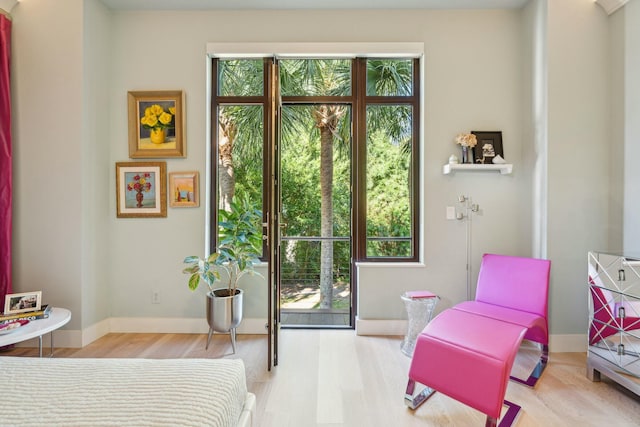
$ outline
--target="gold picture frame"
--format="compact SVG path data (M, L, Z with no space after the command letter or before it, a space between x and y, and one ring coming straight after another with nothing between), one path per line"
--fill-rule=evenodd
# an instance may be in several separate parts
M182 158L186 156L185 125L185 95L183 91L177 90L173 91L128 91L129 158Z
M199 172L195 171L189 171L187 172L173 172L169 173L169 200L170 207L199 207Z
M142 217L146 218L167 216L166 189L166 162L116 162L116 184L117 218L131 218Z

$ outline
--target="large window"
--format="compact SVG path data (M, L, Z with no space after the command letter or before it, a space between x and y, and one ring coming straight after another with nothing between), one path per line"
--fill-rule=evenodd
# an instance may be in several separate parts
M280 142L286 155L281 160L280 171L287 174L282 183L284 205L291 225L312 230L322 239L326 239L327 220L333 237L351 233L352 251L337 250L334 256L361 261L418 261L418 216L419 148L417 144L420 126L418 58L293 59L227 59L213 58L212 63L212 148L212 211L227 208L235 197L247 197L259 205L268 200L269 183L268 152L274 129L283 129ZM311 193L324 191L319 181L328 174L336 177L331 183L332 216L322 210L324 196ZM331 140L332 148L329 161L315 156L322 146L319 141ZM280 71L273 77L269 71L275 62ZM217 217L214 213L211 230L216 230ZM303 218L301 213L313 210L314 214ZM327 172L324 165L330 165L333 171ZM317 166L321 174L311 173ZM210 246L215 247L215 232ZM284 123L296 119L296 124Z
M361 160L356 166L361 172L359 176L365 180L359 187L364 199L364 206L360 206L360 215L364 216L366 235L364 248L360 246L358 260L417 260L418 254L417 224L418 212L418 148L416 144L420 121L419 116L418 61L414 59L364 59L366 72L366 96L357 100L365 105L365 133L359 137Z

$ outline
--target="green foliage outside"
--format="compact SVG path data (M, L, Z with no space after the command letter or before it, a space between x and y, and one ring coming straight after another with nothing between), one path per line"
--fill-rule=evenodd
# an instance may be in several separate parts
M411 241L391 238L409 238L411 234L411 144L412 112L410 107L401 105L367 106L366 200L367 204L367 255L373 257L411 257ZM281 181L283 220L287 225L283 236L320 236L321 223L320 172L320 134L318 128L317 105L285 105L282 110ZM232 121L237 126L237 135L233 143L233 161L236 197L247 197L254 204L262 204L263 170L263 148L262 107L247 105L224 106L219 113ZM350 95L350 61L308 60L281 60L282 95ZM333 237L351 236L351 115L349 110L339 110L341 116L333 133ZM411 93L412 71L411 60L368 60L367 93L371 95L407 95ZM320 272L320 242L297 240L283 244L282 282L300 280L318 283ZM221 88L221 94L252 95L261 89L262 80L256 77L262 70L262 61L222 61L220 80L230 88ZM349 281L350 243L346 242L334 242L333 263L335 281ZM252 78L242 78L243 73L251 74Z

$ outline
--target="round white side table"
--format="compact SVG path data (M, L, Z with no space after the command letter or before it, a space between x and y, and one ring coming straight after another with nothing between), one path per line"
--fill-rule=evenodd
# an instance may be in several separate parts
M71 313L68 309L56 307L52 307L48 318L34 320L10 333L4 335L0 335L0 347L25 341L34 338L38 338L39 342L39 356L42 357L42 336L47 333L51 333L51 351L50 356L52 356L54 351L53 336L53 332L65 325L71 320Z

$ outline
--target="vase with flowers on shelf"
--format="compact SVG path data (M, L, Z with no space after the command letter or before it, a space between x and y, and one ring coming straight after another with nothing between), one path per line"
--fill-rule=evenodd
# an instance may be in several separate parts
M461 163L466 164L473 163L472 158L473 157L472 150L477 144L477 139L475 135L471 133L461 133L456 136L455 141L457 144L461 146L462 156Z

